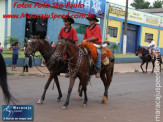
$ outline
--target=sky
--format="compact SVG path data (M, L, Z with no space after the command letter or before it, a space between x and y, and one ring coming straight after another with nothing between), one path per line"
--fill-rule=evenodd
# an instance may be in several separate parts
M118 4L125 6L126 4L126 0L107 0L107 1ZM152 6L152 3L156 0L144 0L150 2ZM130 5L134 0L129 0L129 7L132 8Z

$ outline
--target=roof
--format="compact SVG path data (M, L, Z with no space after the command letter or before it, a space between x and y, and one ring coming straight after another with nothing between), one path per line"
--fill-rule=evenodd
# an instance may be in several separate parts
M163 8L156 8L152 9L138 9L141 11L152 13L163 13Z

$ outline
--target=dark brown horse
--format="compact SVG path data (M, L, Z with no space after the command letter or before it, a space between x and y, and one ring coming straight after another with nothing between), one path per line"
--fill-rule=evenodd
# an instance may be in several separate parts
M69 60L70 79L70 82L68 90L67 98L63 106L63 109L67 108L69 101L72 89L74 85L75 79L78 77L80 79L80 83L82 86L82 91L84 91L84 101L83 106L86 106L88 98L87 97L87 85L90 79L90 76L95 74L94 66L90 66L89 61L89 55L87 55L85 54L83 49L82 48L75 45L68 39L64 40L58 40L58 42L56 46L56 50L54 54L54 57L57 58L61 58L66 54ZM107 66L102 65L101 76L101 78L103 82L105 88L104 95L102 102L105 103L108 98L108 89L112 80L113 73L114 67L114 62L110 62Z
M33 54L37 51L39 51L45 60L46 64L47 67L50 73L50 75L46 84L44 88L44 91L42 95L41 100L38 101L38 104L40 104L44 101L46 92L53 78L55 82L59 93L59 95L57 99L59 102L62 97L62 93L60 87L59 81L57 76L61 73L65 72L64 70L66 69L66 65L63 62L59 61L61 62L55 61L52 57L53 53L54 55L55 49L56 48L51 47L51 45L46 41L39 38L39 36L32 36L31 41L32 42L28 44L25 50L26 55L28 55L28 56Z
M136 56L139 56L140 59L142 59L142 62L140 66L142 70L143 73L145 73L143 68L142 67L146 62L146 72L147 74L148 63L151 62L152 62L152 66L153 66L151 74L152 72L153 74L155 65L156 58L152 60L152 57L150 53L149 55L149 51L146 49L142 47L138 46L136 52ZM161 71L161 67L162 61L161 56L159 53L157 60L158 58L158 60L160 63L160 73Z
M14 102L13 99L12 95L11 95L8 87L7 78L6 66L5 62L1 53L0 54L0 85L4 94L4 97L7 104L9 104L11 100L12 101Z

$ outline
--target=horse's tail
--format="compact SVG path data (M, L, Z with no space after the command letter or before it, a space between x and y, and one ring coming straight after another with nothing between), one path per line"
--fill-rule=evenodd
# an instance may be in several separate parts
M160 63L161 65L163 63L162 60L161 54L159 54L157 58L157 59Z
M11 102L9 101L13 101L12 98L12 97L9 90L7 82L7 77L6 66L5 62L1 53L0 54L0 85L4 94L5 100L7 103L8 104Z

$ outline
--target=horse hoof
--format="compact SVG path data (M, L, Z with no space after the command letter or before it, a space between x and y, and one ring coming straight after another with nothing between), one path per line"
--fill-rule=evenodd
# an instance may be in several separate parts
M104 96L101 103L105 104L108 100L105 96Z
M56 102L60 102L62 100L58 99L57 98Z
M43 104L43 103L40 99L39 101L38 99L37 104Z
M62 106L62 110L68 109L67 108L67 106Z
M76 98L78 99L76 100L80 101L81 100L80 96Z
M87 104L83 104L83 107L87 107Z

